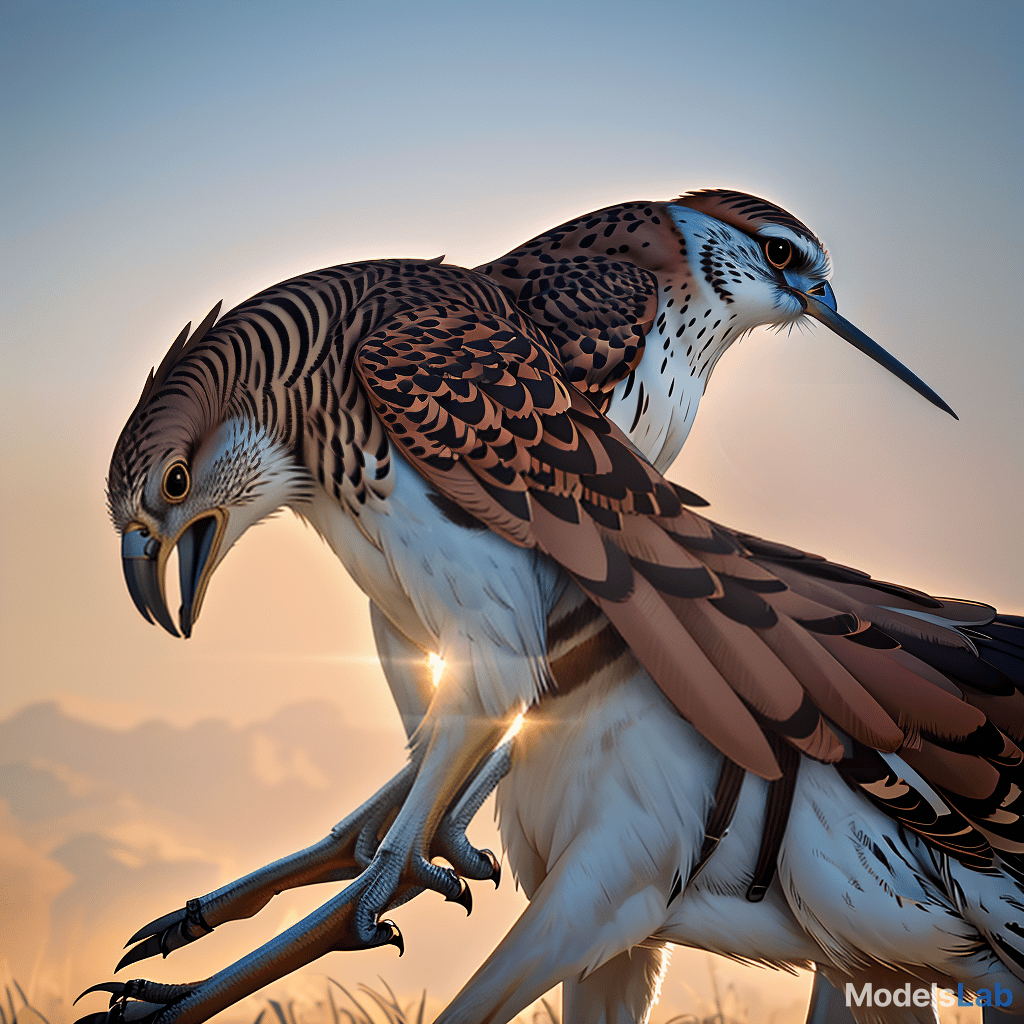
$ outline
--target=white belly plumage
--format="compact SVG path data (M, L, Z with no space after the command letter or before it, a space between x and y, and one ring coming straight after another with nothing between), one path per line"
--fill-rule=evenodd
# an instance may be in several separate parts
M385 499L370 494L355 516L320 488L312 504L295 507L327 541L359 587L403 635L425 651L437 652L449 665L471 659L471 672L458 674L465 683L474 679L483 713L498 719L535 701L546 683L546 615L568 581L563 571L540 552L516 547L487 529L468 530L451 522L429 498L430 487L397 451L391 469L393 488Z
M647 675L626 657L620 669L547 703L544 714L525 726L498 797L503 840L512 865L544 923L534 925L536 933L558 935L557 916L570 915L575 927L547 946L568 976L591 973L618 949L649 939L692 946L767 965L818 963L837 983L848 975L881 983L897 970L931 983L1019 989L1021 984L988 948L993 936L1020 917L1021 891L1006 874L971 871L910 835L848 787L831 767L803 758L776 878L762 903L744 899L758 854L764 817L766 782L747 774L730 829L703 870L681 896L668 903L677 871L684 881L700 848L720 762L719 754L677 714ZM574 765L568 779L559 767Z

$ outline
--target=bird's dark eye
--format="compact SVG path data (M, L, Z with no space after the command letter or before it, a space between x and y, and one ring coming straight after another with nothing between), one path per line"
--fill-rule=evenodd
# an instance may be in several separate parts
M165 473L162 486L164 497L169 501L175 502L180 501L187 495L190 487L190 477L184 462L174 462Z
M791 262L793 255L792 245L788 240L780 238L770 238L765 241L764 246L765 256L775 269L783 269Z

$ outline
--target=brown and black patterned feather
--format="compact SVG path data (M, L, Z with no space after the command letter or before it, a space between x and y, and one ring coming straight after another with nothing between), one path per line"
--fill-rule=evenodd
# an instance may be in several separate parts
M1016 778L1019 750L997 723L1013 716L1008 702L993 705L995 720L971 697L1014 698L1018 691L1002 670L980 656L961 628L982 629L994 614L987 606L942 600L806 553L725 530L684 507L678 495L581 391L589 384L568 381L559 347L514 309L490 310L453 301L403 310L359 344L355 370L391 439L440 493L516 545L540 547L572 574L681 712L735 761L770 778L778 772L764 733L773 731L807 756L834 763L871 796L901 792L890 809L901 821L969 858L993 844L1015 853L1021 828ZM913 755L922 776L947 803L945 817L886 782L888 763L863 756L851 761L852 748ZM994 660L1016 658L1015 633L1007 626L1000 635L979 634ZM613 642L601 628L590 646L607 652ZM961 767L957 790L950 775Z
M521 313L550 335L560 350L568 379L603 409L615 384L626 378L642 357L647 333L657 325L659 292L673 295L667 301L670 308L677 296L685 308L694 279L685 244L666 202L641 200L617 204L589 213L541 233L496 260L477 268L512 294ZM811 231L791 214L770 202L730 190L703 190L682 195L671 205L700 211L752 235L769 223L783 226L825 250ZM692 254L701 274L711 273L708 253ZM725 297L731 296L720 282L715 288Z
M654 274L629 262L617 261L606 256L518 252L502 259L492 275L517 295L517 305L553 339L560 350L566 379L600 403L638 364L643 354L645 336L656 316L658 283Z
M811 637L843 666L905 732L898 754L928 783L945 804L945 814L937 814L911 783L897 778L887 762L861 742L838 766L844 777L900 821L967 861L989 858L993 847L1006 857L1024 855L1024 757L1018 744L1024 725L1024 618L998 615L985 604L941 598L872 578L861 571L746 535L736 535L755 561L787 582L788 592L768 597L799 611L794 599L812 600L816 609L832 606L836 617L804 620ZM844 633L834 627L844 614L850 616L852 629Z
M478 268L512 294L521 313L539 326L559 347L568 380L591 397L598 408L604 408L614 386L629 375L643 356L645 337L654 324L658 306L658 289L682 284L690 275L683 239L673 225L665 203L638 201L615 205L572 220L527 241L499 259Z
M705 597L724 593L714 574L673 542L654 519L683 514L677 495L613 424L604 418L565 378L547 339L522 319L467 307L435 306L401 312L361 344L355 365L376 412L407 458L436 488L514 544L539 547L566 568L602 608L679 710L739 764L772 778L779 773L771 750L750 710L666 603L665 595Z
M1024 691L1024 619L996 615L984 604L940 598L874 579L866 574L790 548L728 531L683 509L678 515L656 520L676 526L669 536L721 582L764 602L774 614L773 624L758 623L740 600L716 606L714 598L661 596L692 641L767 732L779 734L806 755L834 762L844 779L897 821L972 867L986 867L996 850L1006 864L1024 860L1024 756L1014 738L1021 732ZM559 688L575 688L626 652L617 631L594 611L586 616L578 610L552 624L552 669ZM626 527L615 541L632 556L658 557L661 550ZM896 752L925 783L899 776L883 754ZM574 628L583 639L577 647L565 639ZM909 614L918 609L936 621Z

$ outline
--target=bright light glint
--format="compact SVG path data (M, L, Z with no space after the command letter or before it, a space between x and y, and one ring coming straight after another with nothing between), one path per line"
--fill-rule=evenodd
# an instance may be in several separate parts
M503 738L502 743L516 736L522 728L524 720L524 714L519 712Z
M439 685L447 663L438 654L431 652L428 657L428 664L432 673L432 683L436 689Z

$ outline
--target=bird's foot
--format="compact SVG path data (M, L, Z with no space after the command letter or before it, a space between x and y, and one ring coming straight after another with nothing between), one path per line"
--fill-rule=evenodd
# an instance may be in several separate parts
M86 990L74 1002L91 993L101 991L111 993L107 1011L90 1014L78 1019L74 1024L150 1024L164 1010L192 994L202 983L176 985L151 982L143 979L135 979L124 983L108 982L95 985Z
M332 951L368 949L388 944L397 946L401 956L405 945L400 931L393 921L379 919L372 909L376 902L386 901L395 887L381 865L372 866L355 882L310 915L236 963L201 982L184 985L166 985L139 979L124 983L105 983L86 990L111 992L108 1011L84 1016L75 1024L198 1024L257 990Z
M507 737L485 760L468 781L462 792L440 823L431 845L431 852L448 860L458 874L476 880L491 880L497 889L501 876L500 863L490 850L474 848L465 834L467 827L486 799L509 770L514 734Z
M213 926L208 923L203 913L203 902L209 904L216 894L210 894L204 897L191 899L187 902L186 907L154 920L136 932L126 943L126 947L132 946L115 967L115 972L133 963L158 954L166 958L172 951L190 943L213 931ZM252 915L237 913L236 918Z
M497 889L501 878L501 864L492 851L488 849L478 849L469 842L463 831L456 828L446 829L443 823L431 845L431 851L434 855L442 857L451 864L456 875L467 879L492 881Z
M288 889L316 883L353 879L370 863L379 845L381 831L403 802L415 777L415 766L408 765L356 811L333 828L330 834L318 843L263 867L209 894L189 900L185 907L150 922L135 933L125 945L131 947L114 970L159 954L165 957L175 950L200 939L222 923L253 917L277 894Z
M412 857L406 876L416 881L417 885L400 900L405 903L412 896L426 889L438 892L444 896L446 902L452 902L463 906L467 914L471 914L473 905L471 892L467 883L456 870L432 863L421 857ZM391 909L398 904L392 899L385 909Z

